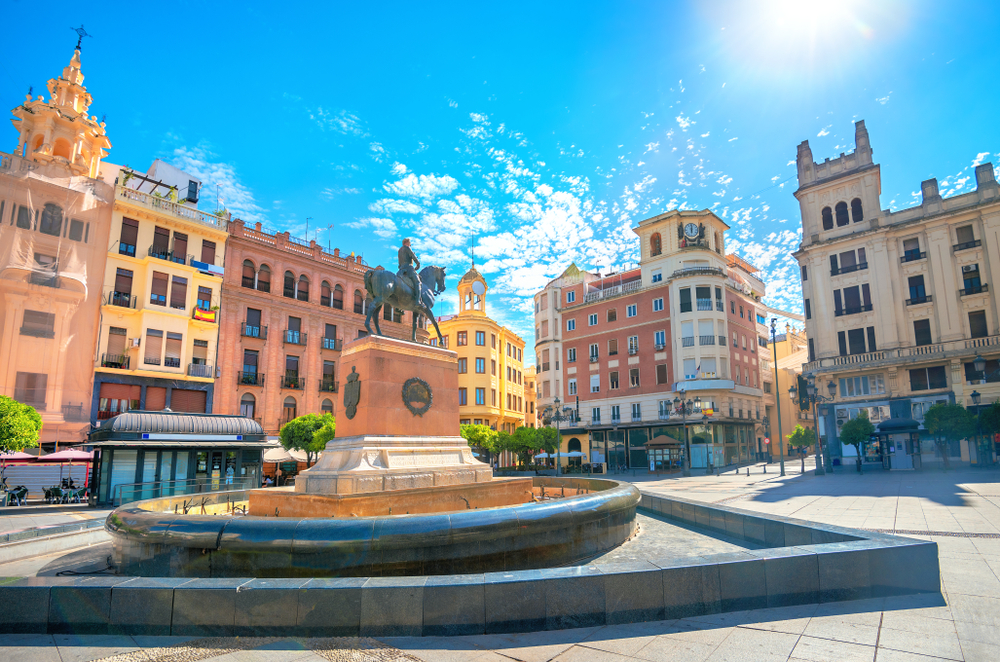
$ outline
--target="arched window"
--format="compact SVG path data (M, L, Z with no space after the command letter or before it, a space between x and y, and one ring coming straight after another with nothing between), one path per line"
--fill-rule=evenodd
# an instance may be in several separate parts
M654 233L650 239L650 256L656 256L662 254L662 244L661 235L658 233Z
M249 260L244 260L242 267L242 287L252 289L255 287L255 278L256 272L255 267L252 261L248 259Z
M329 399L324 399L321 405L321 411L324 413L330 413L332 414L334 410L333 406L333 402Z
M269 268L266 264L262 264L257 275L257 283L256 290L264 292L270 292L271 272Z
M309 280L305 275L301 275L298 282L297 295L297 300L306 302L309 298Z
M364 296L360 290L355 290L354 297L354 312L357 314L365 314L364 303Z
M848 208L846 202L840 202L835 206L836 220L836 226L841 227L848 225L850 221L849 222Z
M852 219L855 224L862 221L864 217L863 212L862 201L858 198L854 198L851 203L851 209Z
M331 290L330 286L328 282L324 280L321 284L321 305L327 307L331 305Z
M250 393L246 393L241 397L240 404L240 415L247 418L254 418L255 406L255 397Z
M334 287L332 294L332 299L331 304L333 308L339 309L343 310L343 289L339 284Z
M63 157L68 160L70 159L70 151L71 149L69 141L61 138L56 140L53 152L53 156Z
M294 397L289 396L285 398L283 406L282 424L286 423L297 417L297 404Z
M832 211L830 207L824 207L821 212L822 218L822 224L823 230L829 230L833 229L833 216Z
M289 298L295 298L295 278L291 271L286 271L284 275L283 290L283 296Z
M59 237L62 229L63 215L62 210L58 205L51 203L44 204L44 207L41 216L39 231L46 234Z

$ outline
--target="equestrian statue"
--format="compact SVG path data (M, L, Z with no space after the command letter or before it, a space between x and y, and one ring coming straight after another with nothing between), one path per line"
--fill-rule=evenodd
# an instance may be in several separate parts
M428 266L417 272L420 267L419 261L410 247L410 239L406 238L398 252L398 272L394 274L381 268L369 270L365 273L364 281L368 296L366 297L367 311L365 326L369 334L377 335L382 335L379 325L379 311L385 306L414 312L411 335L411 341L416 341L416 328L417 314L423 314L431 321L442 344L443 337L432 311L436 296L445 290L445 268L436 266ZM370 323L374 318L375 330L373 334Z

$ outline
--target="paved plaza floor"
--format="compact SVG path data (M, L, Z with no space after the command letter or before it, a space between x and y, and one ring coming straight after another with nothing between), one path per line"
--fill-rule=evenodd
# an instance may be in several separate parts
M331 639L135 637L117 636L0 635L0 660L48 661L127 660L211 660L215 662L245 660L267 662L336 660L523 661L755 661L801 660L805 661L938 662L942 660L999 661L1000 653L1000 471L961 469L950 471L867 473L861 477L850 468L825 477L800 474L797 460L782 479L775 466L751 468L751 475L697 476L689 478L629 477L642 491L672 495L762 512L930 539L939 544L943 594L803 606L723 614L678 620L525 634L437 638Z

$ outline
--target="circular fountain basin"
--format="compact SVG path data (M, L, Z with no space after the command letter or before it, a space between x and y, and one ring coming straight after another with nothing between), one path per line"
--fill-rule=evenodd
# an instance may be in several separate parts
M476 507L500 499L497 489L482 491L485 486L503 485L506 481L444 488L398 492L396 503L405 503L410 514L323 517L309 516L280 516L176 514L192 505L207 512L232 510L233 504L249 503L253 513L256 490L147 500L126 505L110 513L105 526L113 540L115 563L120 574L151 576L211 577L326 577L458 574L545 568L582 563L621 544L634 534L639 492L633 485L606 479L534 477L528 494L526 479L498 489L513 503ZM393 493L381 493L371 502L376 510L391 507ZM419 492L425 492L430 512L420 512ZM312 503L307 512L317 512L317 498L301 494ZM282 499L294 498L296 493L280 492Z

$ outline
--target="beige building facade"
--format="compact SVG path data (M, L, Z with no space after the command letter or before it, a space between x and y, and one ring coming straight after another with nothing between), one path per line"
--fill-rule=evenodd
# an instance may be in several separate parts
M815 163L807 140L798 146L797 164L799 186L795 194L801 208L803 243L794 255L800 264L808 341L806 375L814 375L820 393L826 395L831 382L837 392L832 402L822 404L819 424L834 464L842 457L853 456L853 447L841 447L837 433L844 423L865 409L874 425L891 418L911 418L920 423L926 410L936 402L953 402L970 407L972 391L980 392L984 405L1000 398L1000 378L993 373L1000 367L1000 324L992 273L1000 270L1000 191L991 162L974 167L974 191L943 198L936 178L921 182L921 204L897 211L881 209L880 165L876 164L864 120L856 123L856 150L849 154ZM891 450L872 442L863 451L865 461L884 463L886 455L892 454L892 468L905 468L934 459L933 445L927 441L898 440ZM979 374L972 363L979 354L986 360L986 371ZM968 450L955 445L950 454L965 457Z

